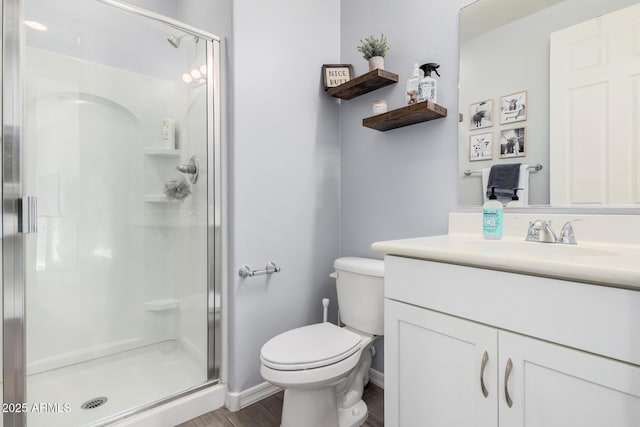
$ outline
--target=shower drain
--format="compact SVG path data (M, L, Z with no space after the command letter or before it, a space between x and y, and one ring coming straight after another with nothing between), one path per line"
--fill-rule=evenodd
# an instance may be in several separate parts
M83 409L94 409L104 404L108 401L108 397L97 397L99 398L94 398L87 401L82 404L81 407Z

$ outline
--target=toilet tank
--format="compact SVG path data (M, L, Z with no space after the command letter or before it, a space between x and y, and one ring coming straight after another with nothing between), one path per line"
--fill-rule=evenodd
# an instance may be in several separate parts
M378 335L383 335L384 331L384 262L380 260L356 257L343 257L335 260L334 265L336 276L337 297L341 321L348 326L369 334Z

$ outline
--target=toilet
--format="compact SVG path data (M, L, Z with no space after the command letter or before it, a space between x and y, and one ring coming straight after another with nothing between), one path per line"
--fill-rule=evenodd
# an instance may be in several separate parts
M337 298L340 316L345 326L340 327L328 322L315 324L287 331L269 340L261 349L261 374L264 379L285 389L281 427L352 427L361 426L367 418L368 410L362 399L363 389L368 379L368 373L375 350L373 343L384 331L383 302L384 261L357 257L343 257L335 260L334 265L335 272L330 275L336 279Z

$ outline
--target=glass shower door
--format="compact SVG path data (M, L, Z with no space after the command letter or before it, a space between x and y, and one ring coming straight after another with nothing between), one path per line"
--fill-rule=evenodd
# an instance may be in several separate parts
M195 33L93 0L26 0L25 20L41 24L25 28L24 74L23 192L37 198L37 232L24 237L25 248L27 419L29 427L85 425L131 411L211 380L212 315L216 297L211 298L212 228L211 112L212 41Z

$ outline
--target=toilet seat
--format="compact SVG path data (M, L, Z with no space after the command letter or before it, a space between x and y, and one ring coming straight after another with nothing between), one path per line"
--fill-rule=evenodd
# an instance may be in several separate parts
M362 337L355 333L327 322L307 326L287 331L271 339L261 349L261 361L265 366L275 370L290 371L319 368L334 364L346 359L360 350Z

